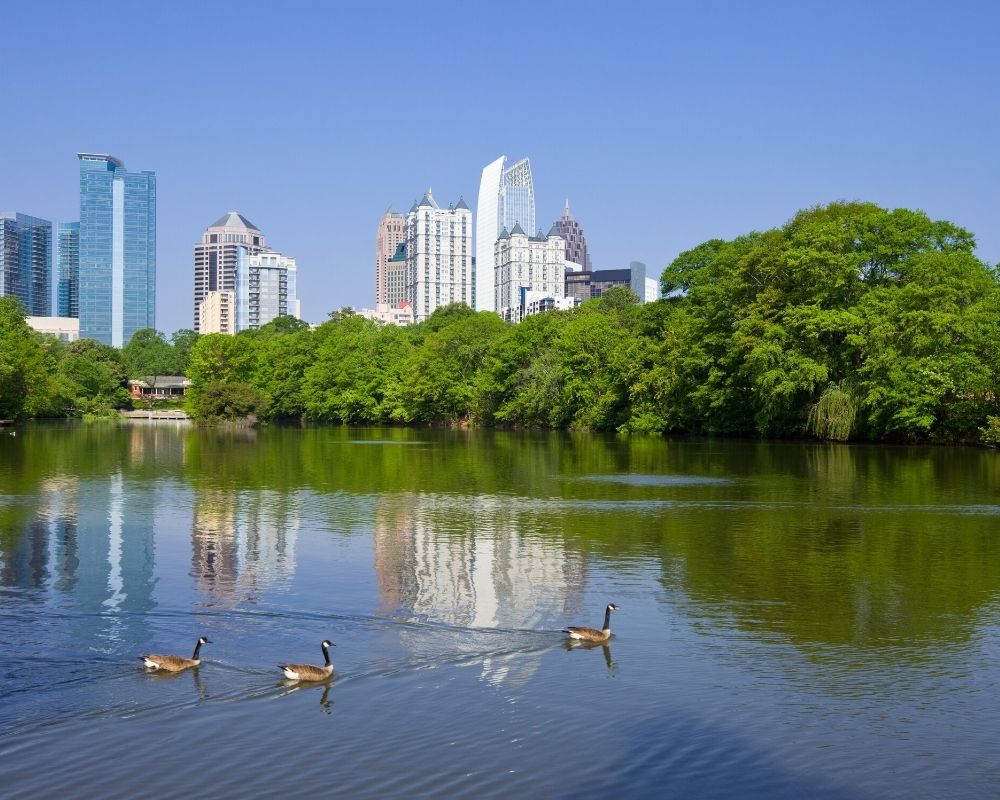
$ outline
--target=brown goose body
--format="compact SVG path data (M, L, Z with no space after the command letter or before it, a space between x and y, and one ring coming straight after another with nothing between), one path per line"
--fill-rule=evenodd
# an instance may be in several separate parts
M194 652L191 658L168 654L148 654L138 657L143 661L145 668L171 672L179 672L189 668L198 666L201 662L200 657L200 650L202 645L210 642L206 637L200 637L196 644Z
M334 646L328 639L321 644L325 662L323 666L318 666L307 664L283 664L279 665L286 679L300 681L321 681L330 677L333 673L334 668L329 656L329 647Z
M606 629L600 630L593 628L582 626L571 626L563 630L572 638L591 642L605 642L609 640L611 633L610 629Z
M607 642L611 636L610 618L611 612L619 609L614 603L607 605L606 610L603 628L599 630L594 628L582 626L571 626L563 629L563 632L568 634L570 638L590 642Z

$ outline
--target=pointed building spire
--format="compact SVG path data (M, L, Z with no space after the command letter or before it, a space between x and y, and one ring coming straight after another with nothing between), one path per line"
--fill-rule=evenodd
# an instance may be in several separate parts
M564 219L572 219L568 197L567 197L565 202Z

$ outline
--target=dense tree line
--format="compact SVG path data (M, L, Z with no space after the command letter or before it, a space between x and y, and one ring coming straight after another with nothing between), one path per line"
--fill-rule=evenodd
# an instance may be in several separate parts
M7 331L11 324L0 319L0 417L8 395L60 378L47 394L25 395L19 415L41 416L86 403L50 400L54 389L72 379L71 396L114 404L112 385L120 377L184 372L194 382L189 406L202 419L248 417L346 423L437 424L739 435L909 441L996 441L1000 436L1000 343L1000 288L995 271L975 257L972 234L948 222L934 221L918 211L884 209L865 203L838 203L801 212L781 228L703 243L674 259L661 276L666 300L641 306L626 288L617 288L573 311L544 313L509 327L494 314L451 305L412 327L381 326L344 310L314 329L289 317L234 336L178 332L170 343L154 331L141 331L117 357L91 342L61 347ZM41 381L8 378L6 361L18 361ZM6 357L4 341L20 342Z
M680 255L662 274L665 301L640 306L626 289L617 289L571 312L551 312L508 327L495 315L450 305L413 328L384 327L341 312L315 330L285 322L234 337L202 336L192 351L189 375L195 383L195 404L205 416L226 414L226 401L263 417L350 423L463 424L658 432L913 441L970 441L995 435L1000 379L1000 293L995 272L974 256L974 239L966 230L910 210L887 211L869 203L838 203L801 212L783 227L726 241L712 240Z
M151 330L138 331L125 348L119 349L88 339L67 343L32 330L25 321L26 310L17 298L3 296L0 300L0 419L108 416L133 406L126 384L129 379L159 374L184 374L191 348L197 336L193 331L177 331L169 342L158 332Z

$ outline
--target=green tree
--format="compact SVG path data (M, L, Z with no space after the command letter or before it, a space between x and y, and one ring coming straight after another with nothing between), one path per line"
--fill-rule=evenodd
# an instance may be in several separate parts
M35 334L25 321L26 311L18 299L10 296L0 297L0 419L21 419L45 414L51 409L55 387L52 382L53 361Z
M262 394L266 401L266 417L293 419L302 417L305 412L305 399L303 382L306 369L315 359L316 339L308 324L288 315L276 319L262 327L254 339L254 359L250 367L251 382Z
M126 375L121 351L117 349L90 339L83 339L61 346L58 355L57 375L59 380L61 403L60 412L67 414L106 414L120 408L129 407L131 403L126 387Z
M403 421L446 422L470 421L478 404L479 371L492 344L504 334L507 325L493 312L475 313L463 306L451 305L437 311L424 323L430 331L412 355L405 369L405 382L400 388L400 404L396 411L397 418Z
M193 403L194 414L199 420L209 423L225 420L241 420L258 416L266 412L266 400L262 394L249 384L239 381L217 381L210 381L201 387Z
M667 428L783 436L806 432L810 414L830 385L837 385L858 411L856 428L868 437L943 438L974 436L984 420L996 383L983 332L996 323L996 278L972 253L974 237L952 223L930 220L924 213L902 209L889 211L868 203L837 203L800 212L781 229L749 234L729 242L713 240L682 254L663 272L662 289L681 295L670 301L670 346L657 348L653 370L657 379L632 384L644 391L655 391L664 403ZM654 407L641 393L633 399L646 408Z
M128 378L137 379L149 376L181 374L176 372L178 365L173 346L166 339L163 334L150 327L136 331L122 350L122 359Z
M480 406L479 415L485 422L536 427L560 427L565 421L557 416L563 377L560 351L553 345L572 315L566 312L552 312L528 317L517 325L509 326L502 336L498 338L487 354L479 386Z
M315 362L305 370L305 405L309 416L314 419L351 423L388 421L391 413L387 400L398 383L400 370L410 350L408 336L396 326L381 326L363 317L353 315L323 325L318 332L320 342L316 349Z
M185 375L190 358L190 354L193 347L199 336L195 331L188 329L179 329L172 334L171 338L171 342L174 352L174 362L173 371L168 374L181 375Z
M194 412L197 413L199 393L211 383L240 383L250 385L252 380L253 367L256 357L256 341L253 336L243 333L233 336L215 333L201 335L192 348L186 376L193 382L187 396L188 403Z

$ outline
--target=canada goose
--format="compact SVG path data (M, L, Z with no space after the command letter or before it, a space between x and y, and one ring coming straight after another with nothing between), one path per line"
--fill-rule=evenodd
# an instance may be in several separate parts
M562 632L567 633L571 639L575 639L593 642L604 642L610 639L611 634L610 621L611 611L618 611L618 606L612 603L607 605L604 621L603 628L599 630L593 628L572 626L562 630Z
M148 654L139 657L147 668L172 672L179 672L188 668L198 666L200 662L200 649L203 644L212 643L206 637L200 637L197 641L192 658L187 658L176 655L154 654Z
M325 662L322 667L305 664L282 664L278 667L283 670L285 677L290 680L309 681L320 681L332 676L334 668L329 655L329 648L335 645L328 640L324 640L321 645Z

